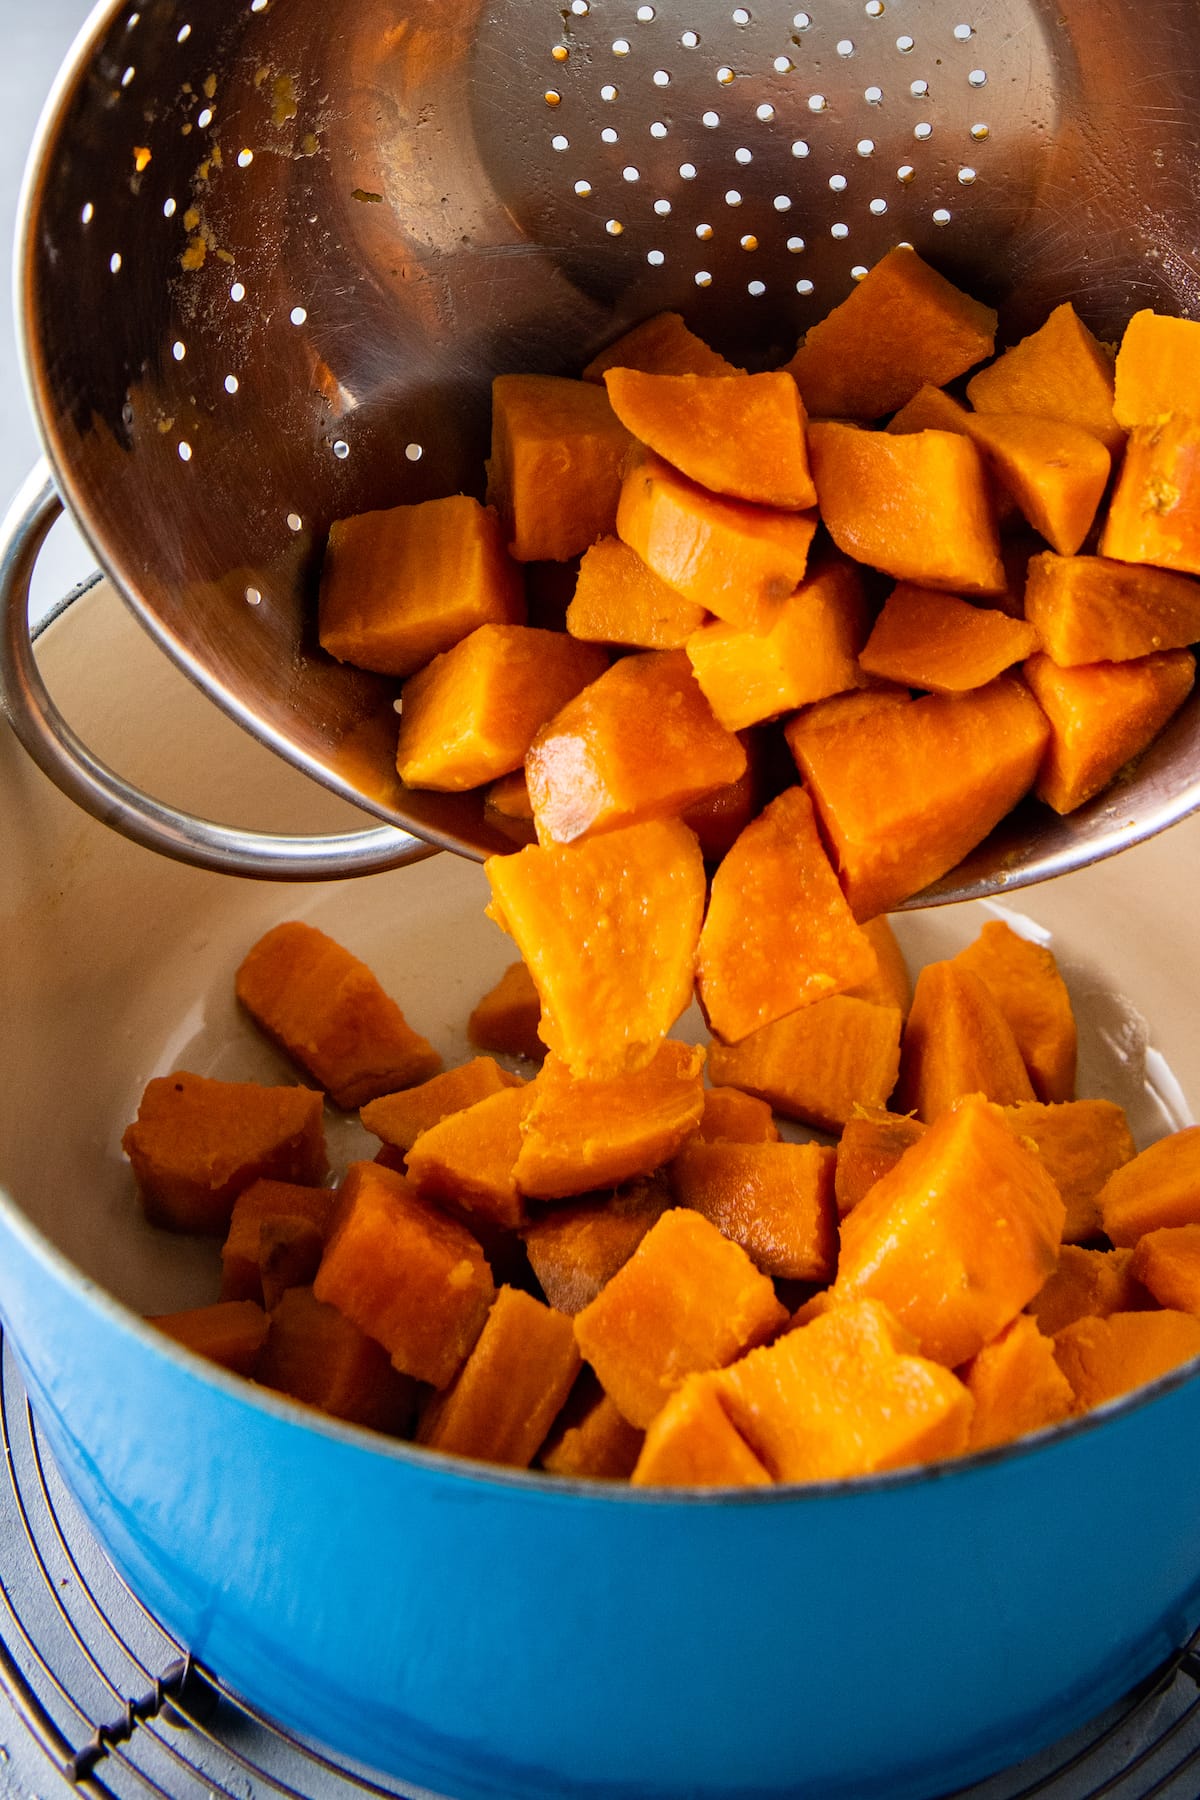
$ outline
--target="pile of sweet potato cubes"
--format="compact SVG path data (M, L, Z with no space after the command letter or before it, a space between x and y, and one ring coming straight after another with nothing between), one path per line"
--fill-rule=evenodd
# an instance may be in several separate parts
M1051 957L997 923L961 957L922 970L907 1025L908 980L884 915L958 862L1028 790L1062 813L1084 804L1151 740L1191 690L1200 624L1200 492L1190 419L1174 412L1181 366L1200 367L1200 325L1139 313L1113 359L1067 306L965 383L966 403L946 389L992 354L996 317L902 248L888 255L775 373L736 371L668 314L632 331L574 380L513 374L496 380L487 508L463 495L341 521L332 529L321 590L321 638L331 654L404 679L397 768L410 786L478 791L526 848L488 860L493 913L523 957L473 1023L478 1044L546 1058L528 1085L483 1058L447 1073L362 966L307 926L282 926L249 954L237 982L246 1009L341 1106L358 1106L385 1149L325 1191L318 1092L265 1089L266 1103L181 1074L153 1085L126 1142L153 1219L177 1228L225 1232L225 1305L167 1323L189 1343L326 1410L462 1455L649 1484L741 1485L855 1475L959 1453L1054 1423L1200 1353L1200 1133L1181 1132L1137 1156L1118 1107L1074 1098L1074 1024ZM557 629L527 622L547 564L569 570L570 600ZM713 1036L706 1053L666 1036L696 993ZM841 1137L837 1145L782 1142L772 1111ZM170 1146L204 1142L198 1168L168 1168Z

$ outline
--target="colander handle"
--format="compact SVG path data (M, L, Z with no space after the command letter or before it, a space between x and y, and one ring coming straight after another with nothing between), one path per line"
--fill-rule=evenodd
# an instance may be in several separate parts
M39 463L17 494L0 529L0 703L23 747L48 778L87 813L148 849L210 871L252 877L291 880L331 879L384 871L431 855L437 847L396 827L383 826L359 832L316 837L270 835L240 830L178 811L139 791L91 754L58 711L40 675L34 655L29 617L29 593L34 566L48 531L63 508L44 461Z

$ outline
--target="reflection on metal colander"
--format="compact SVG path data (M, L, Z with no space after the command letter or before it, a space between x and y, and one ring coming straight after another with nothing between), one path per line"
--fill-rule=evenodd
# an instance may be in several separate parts
M436 1800L427 1791L398 1785L326 1756L315 1746L279 1729L224 1688L214 1673L200 1669L142 1607L99 1552L44 1450L9 1346L0 1338L0 1434L9 1480L0 1485L0 1728L7 1726L6 1699L27 1735L18 1745L10 1734L0 1749L0 1792L7 1773L46 1800L81 1786L99 1800L272 1800ZM957 1800L1153 1800L1194 1800L1200 1764L1200 1633L1153 1676L1096 1724L1027 1764L966 1792Z

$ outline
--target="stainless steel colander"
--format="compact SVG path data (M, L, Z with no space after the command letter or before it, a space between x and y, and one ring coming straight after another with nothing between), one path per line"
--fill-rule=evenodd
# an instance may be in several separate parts
M17 278L29 385L53 480L35 475L9 516L3 576L7 620L0 678L14 725L45 770L85 805L141 841L211 867L306 876L388 866L441 845L476 856L512 845L490 833L473 798L404 791L393 772L394 684L331 663L314 642L314 584L329 521L355 511L482 487L491 376L507 370L575 371L599 346L642 316L673 307L704 337L758 367L776 363L886 249L903 240L999 311L1009 341L1069 297L1100 336L1113 337L1140 306L1200 316L1200 6L1188 0L817 0L801 11L778 0L350 0L105 0L86 26L50 101L27 179ZM141 620L179 663L250 731L387 823L331 843L262 841L160 809L89 758L39 685L25 623L28 573L59 494ZM924 900L977 894L1062 872L1149 836L1200 804L1200 708L1191 706L1118 789L1062 822L1031 803Z

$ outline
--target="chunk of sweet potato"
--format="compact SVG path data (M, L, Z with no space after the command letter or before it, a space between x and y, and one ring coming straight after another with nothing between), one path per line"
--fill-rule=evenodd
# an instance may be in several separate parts
M833 1131L841 1129L859 1104L883 1106L892 1092L899 1069L901 1017L899 1010L838 994L782 1018L729 1047L714 1040L709 1049L709 1075L714 1083L741 1088L768 1102L779 1114Z
M474 1047L522 1057L539 1062L546 1055L546 1046L539 1035L541 1003L536 987L525 963L519 959L507 968L497 984L482 997L471 1012L468 1023L468 1036Z
M1133 1252L1129 1248L1105 1250L1063 1242L1056 1269L1026 1308L1048 1338L1079 1319L1142 1309L1150 1303L1150 1297L1133 1276L1130 1268Z
M923 1354L952 1368L970 1359L1031 1301L1055 1267L1066 1209L1040 1158L1014 1138L998 1109L972 1095L942 1114L843 1220L835 1299L881 1299L917 1339Z
M575 1316L575 1332L581 1351L627 1421L644 1430L687 1374L724 1365L771 1334L787 1317L769 1279L756 1270L744 1251L695 1211L675 1208L663 1213L632 1255L588 1306Z
M532 1268L551 1306L573 1316L589 1304L634 1252L649 1229L672 1202L669 1186L661 1177L637 1181L611 1195L557 1205L525 1227L522 1234Z
M692 1375L673 1393L649 1427L631 1479L634 1486L681 1487L747 1487L768 1485L772 1477L730 1421L710 1376Z
M519 1468L530 1466L579 1373L580 1357L570 1319L520 1290L503 1286L498 1293L479 1337L453 1385L433 1399L423 1415L416 1435L425 1447Z
M1074 1098L1077 1050L1077 1030L1070 997L1051 950L1017 932L1002 920L985 922L976 940L951 960L979 977L992 995L1013 1032L1038 1099L1047 1102L1066 1102Z
M1172 1309L1110 1314L1107 1318L1084 1318L1058 1332L1054 1340L1056 1359L1074 1390L1078 1411L1090 1409L1146 1384L1200 1355L1200 1318Z
M228 1234L221 1251L222 1267L221 1299L250 1299L264 1303L264 1279L275 1290L279 1280L277 1238L262 1233L269 1221L282 1221L307 1230L300 1235L311 1251L315 1239L315 1258L308 1273L285 1285L303 1285L310 1282L332 1224L335 1190L264 1179L254 1182L239 1194L232 1209Z
M487 501L496 508L512 555L518 562L567 561L613 530L623 464L629 448L629 435L614 413L604 389L594 383L543 375L507 374L494 379L491 452L488 468Z
M787 512L713 495L649 452L631 466L623 482L617 513L617 533L659 577L690 601L743 630L765 630L804 576L817 521L813 514Z
M440 1388L449 1384L481 1330L494 1296L493 1277L477 1240L465 1227L421 1199L407 1179L372 1162L352 1164L341 1184L338 1217L312 1288L316 1299L332 1304L387 1350L395 1369Z
M1049 551L1030 558L1025 591L1025 614L1037 632L1041 649L1060 667L1137 658L1159 651L1185 647L1200 639L1200 583L1186 575L1097 556L1059 556Z
M520 1191L533 1198L556 1199L588 1192L648 1174L667 1161L698 1126L704 1109L703 1049L667 1039L644 1069L599 1079L574 1076L556 1056L548 1056L540 1074L527 1091L515 1177Z
M539 843L569 843L587 835L681 813L686 807L739 779L747 769L746 752L736 736L717 721L695 678L685 651L646 651L620 660L559 710L534 737L524 764Z
M709 616L705 608L689 600L667 584L620 539L609 536L590 546L581 560L577 582L565 617L566 630L575 638L596 643L652 649L680 649Z
M324 933L302 921L289 921L274 927L255 943L238 969L235 984L237 998L257 1025L327 1091L336 1105L350 1110L373 1098L425 1080L440 1070L443 1059L427 1040L408 1025L401 1010L365 964Z
M1164 1137L1115 1170L1102 1187L1097 1200L1104 1231L1116 1246L1131 1247L1147 1232L1170 1226L1200 1223L1200 1126L1191 1126Z
M716 863L726 854L740 834L761 809L767 780L767 759L761 739L752 731L744 731L738 734L747 758L746 771L735 781L727 784L684 809L679 816L696 835L705 863Z
M227 1232L237 1195L263 1177L314 1187L322 1181L327 1169L321 1094L306 1088L223 1082L180 1071L150 1081L144 1093L135 1119L121 1140L134 1172L148 1220L176 1231L223 1235Z
M406 1155L407 1175L419 1196L505 1227L518 1227L528 1215L516 1179L516 1166L521 1146L521 1119L531 1088L507 1086L469 1106L449 1114L420 1134Z
M838 1251L834 1195L835 1149L811 1143L772 1142L748 1143L691 1141L683 1146L670 1165L670 1178L677 1202L704 1215L728 1238L742 1246L758 1269L771 1277L821 1283L832 1280Z
M393 1369L386 1350L333 1306L316 1300L309 1285L290 1288L271 1312L267 1339L255 1376L263 1384L312 1406L331 1416L389 1434L402 1435L410 1428L416 1409L417 1383Z
M795 382L784 372L730 375L660 374L619 367L608 370L604 379L613 409L634 437L667 462L713 493L787 510L805 510L817 504L809 467L805 439L806 414Z
M679 313L667 311L648 318L624 333L589 362L583 370L583 379L600 382L609 368L628 368L663 374L733 375L739 370L692 332Z
M609 665L606 654L596 646L584 644L563 633L523 625L482 625L404 683L396 765L403 782L412 787L457 792L483 785L522 765L529 746L539 729Z
M840 1480L955 1455L966 1448L973 1402L960 1381L947 1369L917 1353L917 1343L882 1303L868 1299L835 1307L709 1378L731 1420L776 1481Z
M899 409L927 382L940 387L992 353L997 320L995 312L956 288L906 245L890 250L823 320L811 327L787 367L795 378L811 416L872 420Z
M376 1099L359 1110L364 1127L394 1149L407 1153L419 1136L446 1117L507 1088L522 1086L521 1078L504 1070L489 1057L481 1056L445 1071L418 1086Z
M538 1461L544 1470L560 1477L598 1480L626 1480L631 1476L641 1449L644 1435L624 1419L609 1396L605 1394L590 1368L585 1365L563 1410L543 1446Z
M1111 472L1111 456L1104 444L1088 429L1062 420L1004 413L986 413L971 425L970 438L987 458L996 476L1015 500L1026 520L1062 555L1075 554L1089 533Z
M704 1142L737 1142L748 1143L778 1141L780 1134L770 1107L766 1102L736 1088L716 1086L705 1090L702 1119L696 1133L697 1140Z
M965 436L940 430L894 435L829 420L809 425L809 449L821 516L836 545L846 554L900 580L965 595L1002 593L1005 580L987 471L980 450Z
M900 699L890 694L836 697L794 717L785 730L852 909L860 919L885 913L949 870L978 843L1034 783L1051 727L1027 688L1010 676L1004 676L967 694Z
M906 1016L911 1006L913 986L904 954L885 914L861 922L861 927L876 953L877 964L874 976L844 991L854 997L864 999L880 1005L896 1007Z
M967 1447L971 1450L990 1448L1060 1422L1073 1412L1075 1393L1056 1361L1054 1343L1041 1332L1035 1319L1023 1313L1015 1318L962 1369L960 1378L975 1401Z
M1013 1032L992 994L976 974L951 960L927 964L918 976L911 1009L903 1037L896 1108L913 1112L930 1124L964 1094L980 1094L1004 1106L1036 1097Z
M1067 421L1093 433L1113 454L1122 446L1124 434L1113 413L1114 371L1112 351L1088 330L1069 301L1054 308L1039 328L1006 351L969 381L965 392L978 413L1026 414Z
M927 1127L922 1121L909 1115L872 1108L857 1113L846 1122L837 1146L834 1188L836 1210L840 1219L849 1213L880 1179L894 1167L906 1150L923 1135Z
M1173 412L1154 423L1136 427L1130 434L1124 460L1108 509L1098 546L1104 557L1200 575L1200 419Z
M1155 424L1173 411L1200 417L1200 328L1195 320L1171 317L1144 308L1130 317L1116 355L1114 412L1119 423L1127 430Z
M161 1332L192 1352L246 1378L255 1375L268 1332L268 1318L262 1307L250 1299L220 1301L210 1305L150 1317L148 1322Z
M884 428L893 435L904 435L926 430L941 430L969 436L972 415L967 407L940 387L930 383L924 383L904 406L900 408Z
M714 874L696 959L696 991L710 1028L726 1042L736 1042L786 1014L869 979L877 967L875 951L851 913L817 831L810 799L799 785L780 793L744 830Z
M1061 668L1039 653L1025 664L1026 679L1050 726L1050 737L1036 784L1037 795L1061 815L1072 812L1102 790L1131 758L1143 751L1188 697L1195 678L1195 658L1190 650L1173 650L1120 662Z
M1200 1224L1186 1224L1158 1229L1144 1234L1130 1254L1130 1275L1144 1286L1159 1304L1166 1308L1200 1315Z
M1010 618L998 610L974 605L953 596L901 582L888 597L859 656L863 671L901 684L941 693L958 693L982 686L1038 649L1038 635L1030 624Z
M523 623L526 604L519 574L506 553L496 515L468 496L457 495L365 514L335 522L331 528L321 578L319 634L322 647L339 660L402 678L485 623Z
M1063 1234L1064 1242L1080 1242L1100 1234L1102 1226L1097 1197L1111 1174L1135 1156L1135 1147L1123 1109L1115 1103L1096 1098L1058 1103L1025 1102L1004 1107L1006 1119L1018 1136L1034 1142L1068 1209Z
M542 1039L577 1074L601 1076L646 1066L661 1039L691 999L693 962L704 907L706 886L702 857L694 834L677 821L655 821L592 837L572 846L533 846L508 857L491 857L484 866L493 890L489 914L515 939L542 998Z
M839 557L826 557L814 565L765 631L749 631L718 620L698 628L687 640L687 653L698 682L719 721L734 732L863 683L858 654L868 637L869 617L863 580L855 565Z

